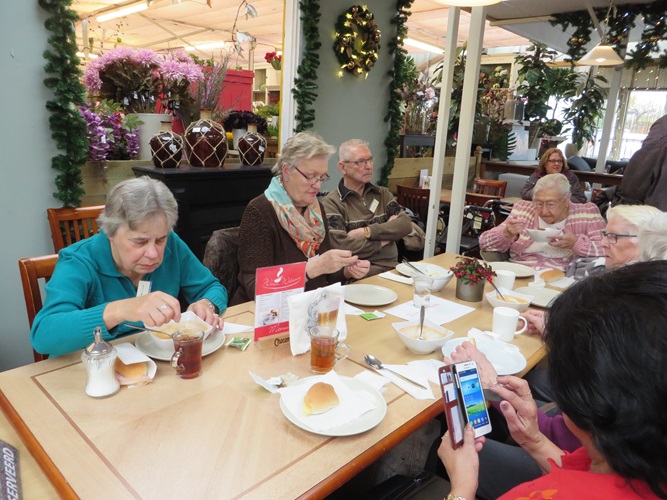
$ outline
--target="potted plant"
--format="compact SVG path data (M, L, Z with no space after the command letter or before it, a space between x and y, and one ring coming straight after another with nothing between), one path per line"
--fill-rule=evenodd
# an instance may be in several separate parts
M267 130L267 121L251 111L245 110L232 110L224 116L222 123L226 131L232 131L234 138L234 149L237 149L238 141L249 129L249 125L253 124L256 128L256 132L262 134L266 134Z
M492 282L494 273L490 265L473 257L464 257L460 258L456 265L450 268L457 280L456 291L456 297L462 300L473 302L477 302L482 301L485 281Z

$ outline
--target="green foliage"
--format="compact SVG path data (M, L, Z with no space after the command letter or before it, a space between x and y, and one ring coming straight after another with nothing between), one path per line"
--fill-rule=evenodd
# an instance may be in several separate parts
M573 129L572 134L572 142L576 145L578 149L581 149L586 141L590 141L594 142L597 128L598 122L605 112L605 102L607 95L607 90L600 85L608 82L603 76L594 76L588 75L582 90L577 96L575 91L569 93L565 96L572 99L571 105L565 112L565 119L572 124Z
M294 81L293 95L297 104L295 132L300 132L312 128L315 120L315 113L313 106L317 98L317 70L320 64L318 51L321 46L318 25L321 16L319 4L319 0L300 0L301 19L303 23L304 46L303 57L297 69L297 76Z
M520 83L517 90L520 96L527 98L524 117L531 121L539 121L545 119L550 108L546 102L551 94L554 77L552 68L547 65L555 59L557 52L549 49L544 44L534 43L528 47L526 53L520 54L515 57L515 62L521 65L516 78Z
M74 24L78 19L78 15L69 8L72 0L39 0L39 4L49 15L44 26L52 33L48 40L51 47L44 52L44 56L47 61L44 68L47 76L44 80L45 86L53 91L53 98L47 101L46 107L51 113L49 120L51 136L61 153L52 158L51 167L59 172L55 180L57 190L53 195L66 206L80 206L82 197L85 193L82 187L83 181L79 167L85 163L88 152L88 142L86 138L87 126L77 107L85 103L85 90L80 80L82 75L79 67L80 61L76 54L77 49L74 28Z
M492 121L490 126L489 139L492 149L494 157L497 156L502 161L506 161L512 153L516 147L516 136L512 131L511 126L494 121Z
M406 73L406 66L407 52L403 46L403 41L407 36L407 29L405 25L411 13L408 9L412 6L413 0L396 0L396 14L390 22L396 25L396 37L389 41L389 50L393 57L393 67L389 72L390 79L389 90L390 97L384 121L389 123L389 131L385 140L386 156L386 162L382 169L378 183L383 186L387 186L389 176L393 168L395 159L399 153L400 131L403 120L401 101L401 92L405 84L410 81Z
M275 116L279 116L280 112L280 103L275 103L273 104L267 104L259 107L254 111L257 115L264 119L268 119L270 117Z

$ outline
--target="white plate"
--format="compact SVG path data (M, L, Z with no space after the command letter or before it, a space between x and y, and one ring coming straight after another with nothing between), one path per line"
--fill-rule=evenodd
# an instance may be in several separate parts
M376 390L370 386L353 378L341 376L340 377L349 388L354 391L366 393L366 397L371 397L376 408L365 413L355 420L342 425L321 431L314 430L304 425L284 404L282 398L280 400L280 408L287 419L295 425L309 432L325 436L348 436L362 433L373 428L381 422L386 414L387 408L386 402L383 396ZM320 378L319 377L310 377L299 380L294 384L302 384L314 378Z
M170 361L174 351L173 349L167 349L153 342L151 334L147 332L144 332L139 334L135 342L136 347L148 356L154 359L165 361ZM221 331L215 329L206 339L203 343L202 351L202 355L205 356L214 352L220 348L224 344L226 337Z
M526 367L527 363L526 359L521 353L517 347L511 344L491 339L481 338L476 338L477 348L484 354L494 367L498 375L512 375L520 372ZM443 355L449 356L455 349L465 341L470 339L466 337L460 337L448 341L442 348Z
M538 287L531 287L528 286L515 289L514 291L524 294L533 296L532 305L544 308L548 308L550 306L550 302L561 294L561 291L548 288Z
M494 271L503 270L511 271L515 273L517 278L533 277L535 273L535 269L528 266L516 263L509 262L503 261L497 261L493 262L488 262Z
M347 302L358 305L367 306L380 306L389 304L395 301L398 297L397 293L383 286L364 284L354 284L344 286L344 297Z
M448 276L449 270L433 264L421 262L411 262L412 265L421 270L423 273L432 277L443 277ZM405 264L400 262L395 269L400 273L405 276L412 277L418 273Z

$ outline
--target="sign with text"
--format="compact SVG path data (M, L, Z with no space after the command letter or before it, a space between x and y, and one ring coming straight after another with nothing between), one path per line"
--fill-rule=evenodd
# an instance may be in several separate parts
M305 288L305 274L306 262L261 268L256 270L255 300L255 323L254 338L255 342L289 332L289 310L287 298L292 295L302 293Z
M0 440L0 500L20 500L22 496L21 486L19 474L19 461L18 452L15 448L4 441Z

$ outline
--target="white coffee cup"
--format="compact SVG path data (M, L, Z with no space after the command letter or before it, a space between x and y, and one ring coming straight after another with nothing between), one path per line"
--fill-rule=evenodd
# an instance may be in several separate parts
M513 290L516 276L514 272L507 270L500 270L496 271L496 275L493 279L493 283L495 283L498 288L505 288L509 290Z
M525 331L527 327L527 322L525 318L523 318L517 310L506 307L497 307L493 309L493 322L492 331L498 340L507 341L513 340L515 334L519 334ZM523 320L523 327L519 330L517 330L518 320Z

